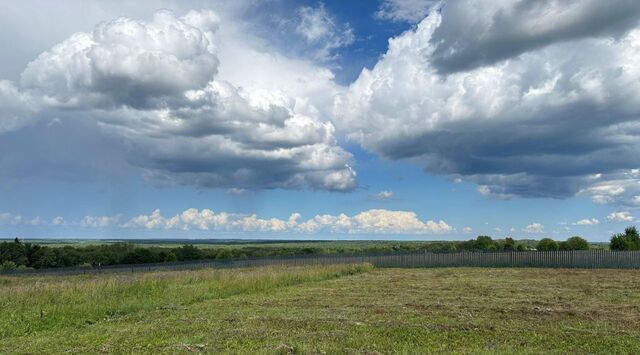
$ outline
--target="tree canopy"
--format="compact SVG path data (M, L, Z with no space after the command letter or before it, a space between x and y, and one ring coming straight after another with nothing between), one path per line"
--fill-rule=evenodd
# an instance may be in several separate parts
M623 233L614 234L611 238L610 245L610 250L640 250L640 236L636 227L627 227Z

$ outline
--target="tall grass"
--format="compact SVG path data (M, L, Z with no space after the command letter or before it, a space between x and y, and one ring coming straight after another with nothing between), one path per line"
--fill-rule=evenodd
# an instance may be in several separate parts
M369 271L374 267L369 264L333 265L295 267L275 266L241 269L207 269L203 270L101 275L15 277L0 277L0 338L25 335L34 332L65 327L76 327L101 321L143 310L179 307L209 299L224 298L239 294L263 292L280 287L335 278Z

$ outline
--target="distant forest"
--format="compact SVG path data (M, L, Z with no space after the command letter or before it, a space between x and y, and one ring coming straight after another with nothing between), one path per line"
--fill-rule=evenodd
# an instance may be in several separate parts
M419 242L376 242L354 243L342 242L294 243L275 243L271 245L265 243L250 245L238 244L200 247L189 244L174 247L168 246L145 246L124 242L78 246L69 245L59 246L51 246L25 242L17 239L0 243L0 270L8 270L20 268L91 267L124 264L133 264L222 259L235 259L299 255L359 253L367 254L420 251L441 252L471 251L586 250L592 248L586 240L577 236L558 242L548 238L537 241L517 241L511 238L495 240L488 236L478 236L477 238L465 241ZM640 250L640 240L636 227L629 227L625 232L612 236L609 248L613 250Z

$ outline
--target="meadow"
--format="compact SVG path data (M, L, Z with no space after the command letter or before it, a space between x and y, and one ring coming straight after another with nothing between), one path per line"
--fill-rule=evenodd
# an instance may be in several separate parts
M367 264L351 265L288 267L278 266L257 268L61 276L42 276L0 277L0 353L301 353L608 353L640 353L640 270L510 269L462 268L410 269L376 269Z

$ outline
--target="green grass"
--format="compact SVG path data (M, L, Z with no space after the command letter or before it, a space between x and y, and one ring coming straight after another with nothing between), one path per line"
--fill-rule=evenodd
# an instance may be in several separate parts
M184 353L195 352L220 353L522 353L640 353L640 271L628 270L483 269L473 268L421 269L374 269L366 265L325 267L278 267L212 271L163 272L127 275L102 275L91 277L0 277L0 330L0 353ZM40 308L46 311L40 319Z

